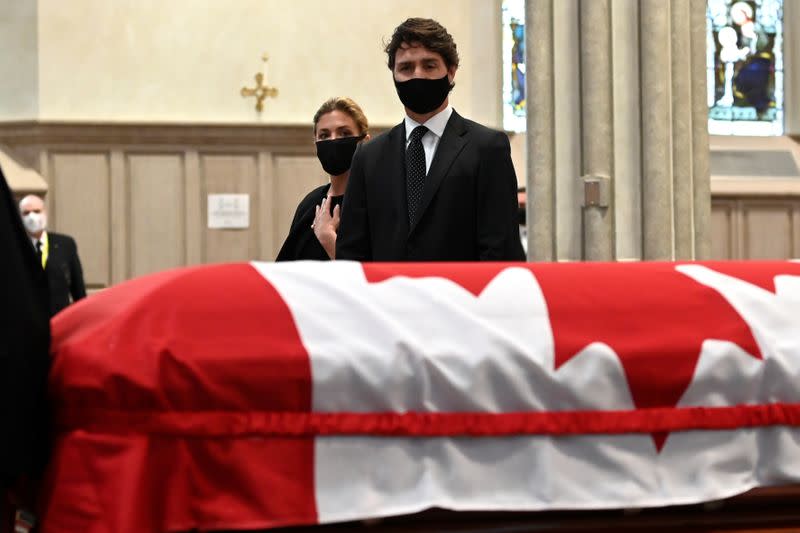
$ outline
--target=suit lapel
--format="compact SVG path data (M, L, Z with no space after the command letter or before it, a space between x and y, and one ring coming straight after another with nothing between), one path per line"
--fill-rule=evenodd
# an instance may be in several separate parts
M410 228L409 233L413 232L427 209L446 175L458 155L463 149L467 142L467 131L465 122L454 110L440 140L429 171L426 177L422 200L414 226Z

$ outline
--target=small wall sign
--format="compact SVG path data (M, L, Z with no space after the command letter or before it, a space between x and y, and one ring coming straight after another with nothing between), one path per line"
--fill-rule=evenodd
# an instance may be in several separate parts
M249 215L250 194L209 194L207 204L208 210L207 217L209 229L248 229L250 224Z

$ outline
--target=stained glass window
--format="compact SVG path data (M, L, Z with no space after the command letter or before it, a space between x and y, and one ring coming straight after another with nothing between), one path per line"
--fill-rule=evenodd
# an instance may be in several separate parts
M508 131L524 131L526 127L525 58L525 0L503 0L502 7L502 17L503 33L502 37L503 51L503 118L504 128Z
M707 0L707 81L709 116L709 133L719 135L782 135L784 130L783 71L783 0Z

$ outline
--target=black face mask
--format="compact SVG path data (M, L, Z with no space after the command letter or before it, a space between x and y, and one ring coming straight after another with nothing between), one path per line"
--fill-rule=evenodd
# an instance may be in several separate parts
M353 156L359 142L365 138L365 135L339 138L332 140L322 140L316 142L316 146L317 156L324 170L329 174L335 176L343 174L350 169Z
M426 114L438 108L444 101L451 90L452 86L447 75L439 79L433 79L415 78L402 82L395 81L395 86L399 97L404 106L416 113L421 114Z

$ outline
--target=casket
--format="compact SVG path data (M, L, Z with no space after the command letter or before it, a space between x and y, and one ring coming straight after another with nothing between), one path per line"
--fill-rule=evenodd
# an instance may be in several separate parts
M508 264L363 264L339 261L210 265L164 272L123 283L78 303L54 319L50 389L56 409L57 437L43 497L43 531L53 533L109 533L262 529L393 517L434 508L462 512L553 512L653 508L715 501L757 488L800 483L800 264L791 262Z

